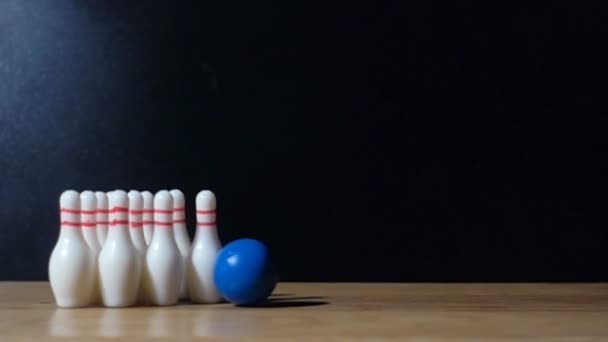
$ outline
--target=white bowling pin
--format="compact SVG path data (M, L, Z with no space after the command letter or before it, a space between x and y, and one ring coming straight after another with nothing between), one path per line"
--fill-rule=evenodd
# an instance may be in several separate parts
M99 276L102 299L105 306L115 307L132 306L136 301L140 284L142 267L139 253L134 246L131 239L128 226L128 200L127 193L121 189L109 193L110 225L107 238L99 256Z
M186 271L186 263L191 247L191 242L187 230L185 210L185 197L182 191L176 189L170 190L173 200L173 228L176 242L182 256L184 268ZM180 288L180 299L184 299L188 298L186 274L188 272L184 272L184 276Z
M221 297L215 285L214 276L214 270L217 254L222 247L217 233L216 216L216 198L213 192L207 190L203 190L197 195L196 200L197 226L192 248L188 260L188 285L191 301L195 303L215 303L220 301Z
M149 245L152 240L153 233L154 227L154 217L153 219L154 212L153 208L154 196L150 191L142 191L141 194L143 198L143 225L144 237L147 245Z
M99 192L95 192L97 208L96 221L97 227L96 227L98 239L100 246L102 247L107 237L108 227L109 224L108 219L108 198L105 192L97 191Z
M139 191L132 190L128 193L129 201L129 229L131 238L135 248L139 251L143 258L146 252L147 248L143 231L143 223L142 219L143 211L143 199Z
M95 194L91 191L84 191L80 194L81 208L81 222L83 235L86 242L93 252L96 258L101 250L101 246L98 239L96 227L96 221L97 207Z
M179 298L181 281L184 271L181 254L176 244L173 232L173 201L170 192L166 190L161 190L154 196L154 233L146 255L145 269L146 275L146 299L155 305L172 305L176 304Z
M51 288L58 307L82 307L90 304L94 294L95 276L94 257L83 236L80 220L80 198L78 192L71 190L66 190L60 197L60 209L61 225L59 237L50 257L48 271Z
M101 246L98 239L96 225L97 206L95 193L91 191L84 191L80 194L81 208L81 225L84 238L92 253L94 258L94 271L95 279L94 294L91 303L96 305L101 303L101 297L98 282L98 271L97 273L98 265L98 256L101 250Z
M140 259L143 267L145 260L146 251L148 246L146 244L143 231L142 214L143 216L143 199L139 191L132 190L128 192L129 202L129 229L131 238L135 248L136 248L140 255ZM138 293L138 303L145 303L144 282L142 279Z

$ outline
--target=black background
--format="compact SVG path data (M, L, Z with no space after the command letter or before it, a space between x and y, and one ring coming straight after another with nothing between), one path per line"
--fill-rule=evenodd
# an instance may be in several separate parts
M606 217L606 133L605 78L607 24L603 8L561 4L493 6L455 2L387 2L257 1L241 2L32 1L0 0L0 279L46 279L48 260L58 234L58 197L64 189L90 190L181 188L187 195L191 237L193 231L193 198L200 189L211 188L218 196L220 238L224 243L240 237L255 237L268 243L284 280L367 281L556 281L608 280Z

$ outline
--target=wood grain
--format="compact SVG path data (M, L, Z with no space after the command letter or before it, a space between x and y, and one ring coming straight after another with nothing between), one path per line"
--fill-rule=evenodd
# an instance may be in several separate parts
M146 340L152 337L177 340L195 337L217 340L279 341L290 340L349 340L468 341L608 341L608 284L437 284L281 283L268 303L261 307L236 307L230 304L196 305L186 303L170 307L161 307L56 309L48 283L40 282L0 282L0 340L38 340L42 337L59 339L92 340L107 337L116 337L126 341Z

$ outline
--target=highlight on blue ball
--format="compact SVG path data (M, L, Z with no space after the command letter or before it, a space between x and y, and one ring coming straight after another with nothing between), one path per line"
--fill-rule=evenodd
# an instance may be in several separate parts
M254 305L267 299L274 289L278 281L278 277L272 264L268 249L265 244L257 240L247 238L233 241L223 247L220 251L217 256L214 272L214 278L216 286L223 297L227 300L238 305Z

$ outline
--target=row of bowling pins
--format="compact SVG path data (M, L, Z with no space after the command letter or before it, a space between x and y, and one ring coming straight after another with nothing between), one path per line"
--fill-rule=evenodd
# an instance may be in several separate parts
M49 280L58 307L78 307L101 304L111 307L141 305L174 305L181 298L187 298L196 303L214 303L221 300L213 279L213 271L217 254L221 247L217 232L216 219L216 198L212 191L206 190L200 191L196 198L197 228L192 245L186 229L184 194L178 190L161 190L154 195L146 192L116 190L108 193L87 191L80 193L68 189L60 195L61 228L59 238L49 260Z

